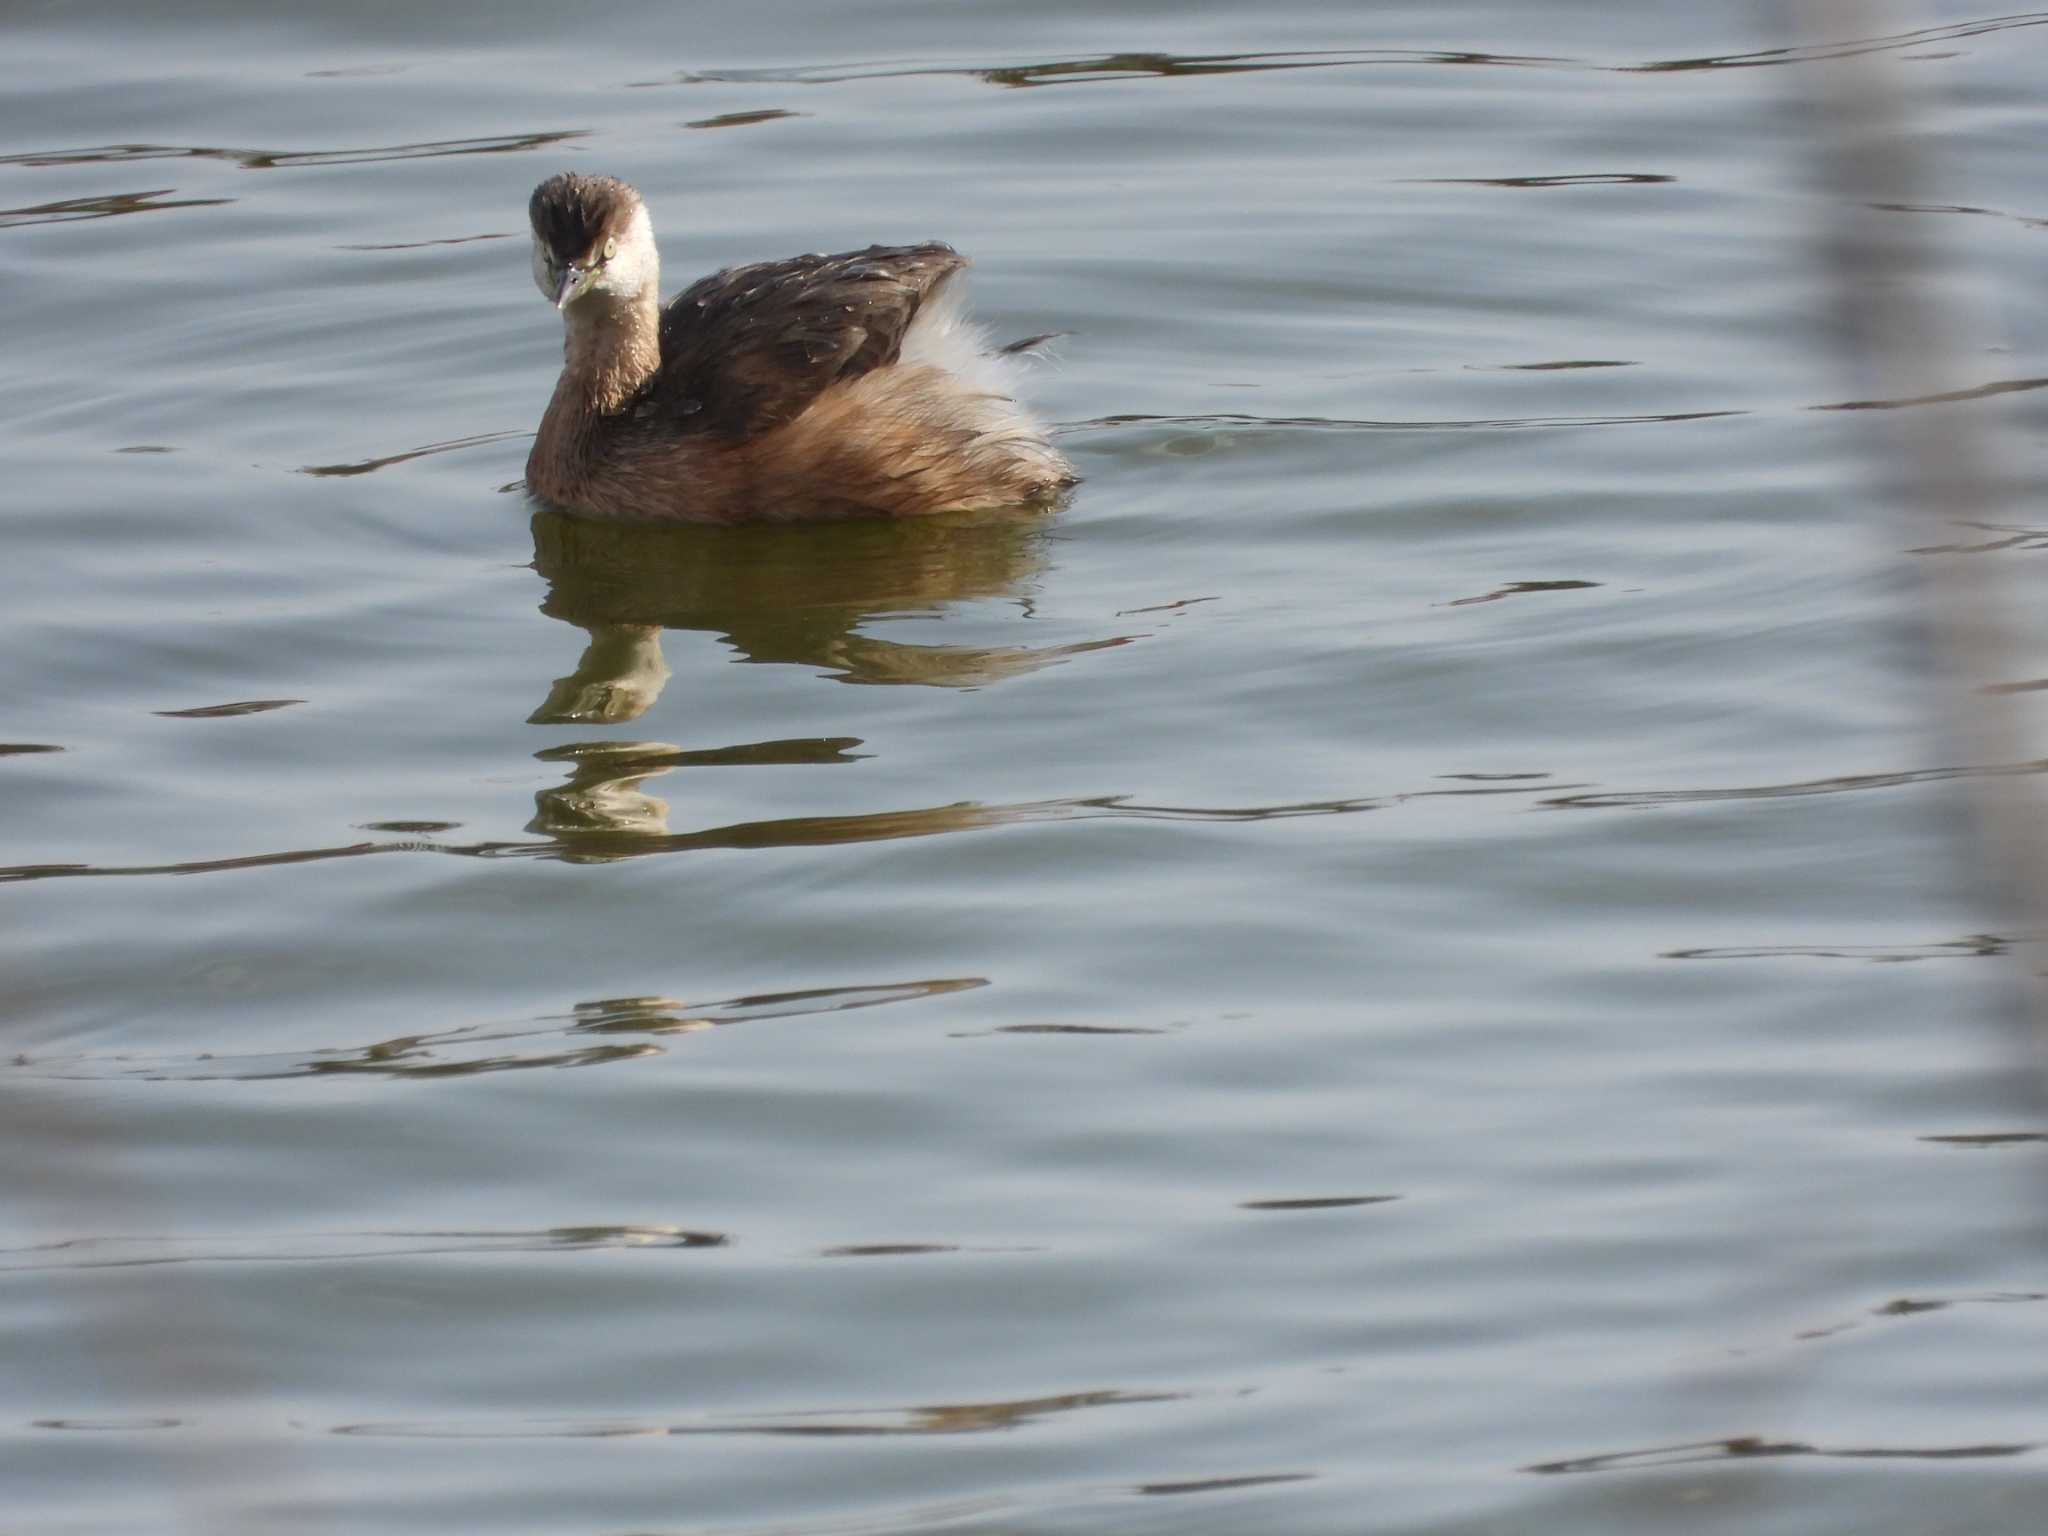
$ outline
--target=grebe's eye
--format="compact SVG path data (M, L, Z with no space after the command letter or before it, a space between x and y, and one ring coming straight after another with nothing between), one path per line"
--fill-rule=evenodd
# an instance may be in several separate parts
M616 239L608 237L604 245L601 258L608 261L615 256L617 247Z

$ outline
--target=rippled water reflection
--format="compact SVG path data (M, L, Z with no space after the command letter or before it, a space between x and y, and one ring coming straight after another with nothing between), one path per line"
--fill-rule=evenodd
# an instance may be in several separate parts
M21 11L0 60L0 254L10 276L0 580L0 1022L0 1472L10 1530L914 1532L2032 1531L2039 1479L2042 1111L2015 984L2040 938L1992 901L1966 832L1972 795L2041 790L2039 626L1970 686L2015 725L2010 750L1971 751L1936 706L1926 584L2031 572L2048 335L2038 322L2041 15L1930 7L1802 38L1774 13L1596 5L969 8L776 0L741 11L260 11L220 0L170 13ZM937 235L967 249L992 335L1066 332L1033 389L1085 481L1055 510L823 529L604 528L533 507L517 479L560 343L524 272L526 193L564 166L629 176L653 205L671 288L725 262ZM1853 216L1927 242L1926 292L1953 306L1935 383L1858 369L1828 233ZM1815 108L1844 71L1883 65L1906 86L1932 171L1921 189L1857 201L1827 176ZM1997 497L1911 524L1887 452L1941 424L1980 443Z

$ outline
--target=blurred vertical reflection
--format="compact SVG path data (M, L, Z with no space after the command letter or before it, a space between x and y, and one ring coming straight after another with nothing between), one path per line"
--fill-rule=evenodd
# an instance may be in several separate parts
M1957 360L1970 353L1974 320L1953 301L1955 283L1931 221L1898 216L1899 210L1925 206L1939 183L1925 136L1916 130L1915 85L1894 48L1849 48L1803 72L1816 84L1814 148L1826 213L1821 235L1843 348L1871 400L1919 404L1871 418L1872 467L1904 520L1912 546L1936 546L1953 539L1957 524L1999 524L2009 515L1995 405L1985 400L1941 403L1969 382ZM2024 675L2013 602L1998 561L1953 558L1916 561L1936 668L1938 726L1954 740L1953 761L1987 766L2024 763L2040 756L2012 700L2011 678ZM1988 890L2018 937L2035 1069L2048 1063L2048 997L2038 953L2048 911L2048 837L2031 774L1983 772L1967 781L1980 842L1978 863ZM1902 34L1904 22L1891 5L1867 0L1801 0L1793 13L1806 44Z

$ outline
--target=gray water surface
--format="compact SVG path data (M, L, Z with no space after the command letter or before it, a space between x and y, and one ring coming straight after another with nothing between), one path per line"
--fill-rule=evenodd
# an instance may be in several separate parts
M1965 796L1983 771L1935 727L1920 575L1943 560L2030 574L2048 535L2028 521L1910 537L1872 468L1902 412L1967 412L2029 478L2041 463L2044 17L1933 7L1812 47L1771 7L818 3L274 8L8 6L0 55L0 657L0 1522L10 1532L1055 1533L2034 1532L2048 1515L2040 1179L2048 1127L2017 1039L2013 943L1974 866ZM526 194L564 167L628 177L652 206L670 289L727 262L939 236L973 255L976 310L997 338L1067 331L1032 396L1086 480L1063 510L818 529L608 529L535 507L518 482L561 340L527 273ZM1910 85L1940 195L1898 209L1946 252L1966 398L1876 411L1842 345L1811 103L1836 71L1874 50ZM2031 728L2046 662L2003 679Z

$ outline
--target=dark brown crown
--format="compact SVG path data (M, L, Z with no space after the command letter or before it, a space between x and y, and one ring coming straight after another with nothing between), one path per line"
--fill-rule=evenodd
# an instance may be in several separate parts
M580 263L600 247L608 236L622 236L640 200L632 186L613 177L561 173L540 184L532 195L528 212L533 229L546 248L562 263Z

